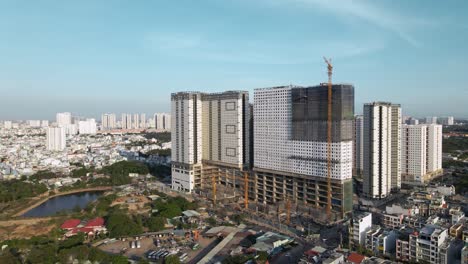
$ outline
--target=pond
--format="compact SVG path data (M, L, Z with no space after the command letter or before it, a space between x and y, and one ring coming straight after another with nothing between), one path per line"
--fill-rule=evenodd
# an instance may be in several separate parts
M48 200L36 207L27 212L22 216L31 217L40 217L51 216L56 214L60 212L69 212L78 207L82 209L86 207L89 203L94 201L98 199L104 192L83 192L81 193L77 193L54 197Z

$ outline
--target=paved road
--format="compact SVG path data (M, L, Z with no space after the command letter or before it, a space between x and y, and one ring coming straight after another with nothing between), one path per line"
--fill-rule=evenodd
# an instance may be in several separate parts
M195 264L197 263L212 250L215 246L219 244L221 240L219 239L214 240L214 241L204 248L203 248L201 252L190 261L189 260L188 264Z

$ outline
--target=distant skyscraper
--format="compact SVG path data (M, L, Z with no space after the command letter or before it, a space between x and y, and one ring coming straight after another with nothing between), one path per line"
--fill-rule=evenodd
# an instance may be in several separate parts
M79 133L82 134L96 134L97 130L96 122L95 119L88 119L85 121L79 121L79 125L78 123L79 129Z
M62 112L64 113L57 113L56 116L56 122L58 126L60 126L64 127L68 125L72 124L72 118L71 113L67 112Z
M437 117L426 117L425 122L425 124L437 124Z
M34 128L42 127L41 126L41 121L39 120L28 120L28 122L27 122L29 127Z
M76 135L78 132L78 127L76 124L72 124L72 118L71 113L67 112L62 112L64 113L57 113L56 116L56 120L57 126L66 128L65 129L65 133L68 135Z
M356 175L362 175L363 165L363 116L358 114L355 118L354 123L354 150L353 148L354 155L354 159L353 163L354 167L354 171Z
M364 139L363 150L364 163L363 172L363 187L364 195L369 198L378 199L387 197L390 193L391 189L399 189L401 186L401 124L401 109L400 105L383 102L375 102L364 105L364 130L363 141Z
M157 113L155 114L154 115L155 123L156 127L154 127L158 130L165 131L170 131L171 127L171 115L166 113Z
M402 129L402 179L404 183L411 184L427 184L433 177L438 176L442 173L442 126L430 124L428 125L422 124L424 125L404 125Z
M124 114L126 113L122 114L121 123L122 130L123 129L132 129L133 127L132 119L132 115L130 114Z
M419 124L419 120L411 117L411 118L408 119L406 123L406 124L411 125L417 125Z
M47 120L42 120L41 123L41 127L48 127L49 125L49 121Z
M139 129L140 127L139 114L134 114L133 123L134 121L133 126L134 129Z
M146 120L146 114L144 113L141 114L140 127L144 129L147 127Z
M47 149L53 151L62 151L65 149L66 145L66 137L65 128L63 127L48 127L47 130L46 134L47 144Z
M445 117L439 118L439 122L442 126L443 125L447 126L454 125L454 117L452 116L448 117Z
M108 114L103 114L101 118L102 129L105 130L111 130L116 128L116 115L112 113Z

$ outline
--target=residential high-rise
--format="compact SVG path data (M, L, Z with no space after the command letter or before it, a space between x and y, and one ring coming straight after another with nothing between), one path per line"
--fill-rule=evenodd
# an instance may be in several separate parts
M354 121L354 136L353 157L354 157L353 162L354 174L357 175L362 175L363 165L363 116L361 115L356 115Z
M419 124L419 120L411 117L411 118L408 119L406 123L406 124L411 125L417 125Z
M77 124L72 123L72 117L70 112L64 112L62 113L57 113L56 116L56 120L57 126L65 128L65 131L66 135L76 135L78 132L78 128Z
M442 169L442 125L429 125L428 130L427 141L428 139L427 148L427 171L431 173L439 173Z
M133 124L132 128L137 129L141 128L140 127L140 123L139 114L134 114L133 120Z
M88 119L85 121L79 121L78 125L79 129L78 129L80 134L96 134L97 131L97 127L95 119Z
M328 109L328 86L323 84L318 86L308 87L285 86L268 88L256 89L254 96L254 174L256 187L255 200L260 203L269 204L287 200L319 208L327 208L327 131ZM352 210L353 124L354 120L354 89L352 85L337 84L332 86L332 165L331 170L332 194L332 212L342 216Z
M172 115L174 116L172 126L174 129L171 135L171 139L172 147L171 151L172 169L172 188L179 191L191 192L195 187L195 178L201 178L202 146L202 108L201 93L197 92L180 92L171 95Z
M202 159L208 163L215 165L228 167L243 170L248 168L250 156L248 147L249 143L249 118L248 93L239 91L229 91L221 93L202 94L202 140L203 144Z
M156 113L155 115L154 113L155 127L157 130L166 131L170 131L171 129L171 116L170 114L162 113Z
M65 128L63 127L48 127L46 133L47 145L47 149L53 151L62 151L65 149L66 145L66 137Z
M401 186L401 163L400 159L401 155L401 109L400 105L393 104L386 102L375 102L364 105L364 123L363 127L364 131L363 140L364 140L363 149L364 164L363 169L363 188L364 194L367 198L378 199L387 197L392 189L399 189Z
M452 116L448 116L450 117L445 117L439 118L439 123L442 125L449 126L454 125L454 117Z
M425 120L425 124L437 124L438 118L436 117L426 117Z
M116 115L112 113L106 113L101 116L101 120L102 130L111 130L116 128Z
M127 114L123 113L121 116L121 128L124 129L132 129L133 127L132 119L132 115L131 114Z
M196 92L183 92L172 94L171 98L172 104L172 159L172 189L189 192L201 186L202 177L210 177L213 173L217 175L229 171L230 175L239 174L243 169L248 169L249 153L249 120L248 93L240 91L230 91L221 93L208 94ZM169 120L169 115L163 114L155 116L157 129L167 129L166 124ZM225 179L224 184L234 187L234 183Z
M28 120L27 122L29 127L36 128L41 127L41 121L39 120Z
M49 125L49 121L47 120L42 120L41 123L41 127L48 127Z
M141 115L140 123L141 121L140 125L140 129L141 128L145 129L147 127L146 120L146 115L147 114L143 113Z
M421 125L404 125L402 129L402 154L401 158L402 174L402 181L407 184L427 184L433 177L438 176L442 173L442 125L427 125L423 124Z
M62 113L57 113L56 116L56 122L58 126L62 126L64 127L68 125L72 124L72 117L70 112L64 112Z

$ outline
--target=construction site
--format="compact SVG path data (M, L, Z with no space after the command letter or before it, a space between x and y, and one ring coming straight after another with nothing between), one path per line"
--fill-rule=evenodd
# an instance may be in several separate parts
M188 132L194 134L188 141L196 149L187 151L195 154L194 162L186 173L193 178L193 194L211 203L216 208L230 208L243 211L250 216L273 218L279 223L295 228L307 227L308 223L312 222L322 225L332 225L346 219L352 210L353 202L353 191L351 173L351 159L343 149L352 144L351 131L352 119L354 115L354 88L331 84L333 67L330 60L324 58L327 66L328 82L309 88L286 87L291 95L293 126L288 133L292 140L284 143L279 141L272 148L274 153L276 147L279 153L284 145L295 146L285 150L285 159L291 168L281 167L281 163L269 165L275 160L265 160L270 163L263 167L261 159L257 162L257 153L264 153L261 149L257 152L257 141L262 142L253 131L253 115L246 106L246 92L227 92L223 94L213 94L191 97L184 93L183 98L190 108L181 108L181 114L196 109L188 121L191 131L178 131L176 126L174 142L182 151L187 140L180 140L182 144L178 143L178 135ZM312 157L308 153L295 155L297 142L305 142L309 149L318 149L322 156ZM175 164L184 164L184 152L176 151ZM242 98L242 107L234 108L235 102L223 101ZM318 169L302 170L301 166L315 166L314 162L320 165ZM280 95L283 87L275 87L268 89ZM234 125L230 125L230 118L241 121ZM186 115L181 117L181 122L187 122ZM184 106L183 102L177 102L177 107ZM255 149L255 153L248 154L249 149ZM180 172L183 166L178 166L175 171ZM273 112L282 107L278 103ZM270 136L274 126L266 133ZM228 110L228 104L233 104L233 108ZM284 124L276 121L278 128ZM342 159L350 163L342 165ZM348 169L350 173L341 173ZM254 148L254 136L256 141Z

